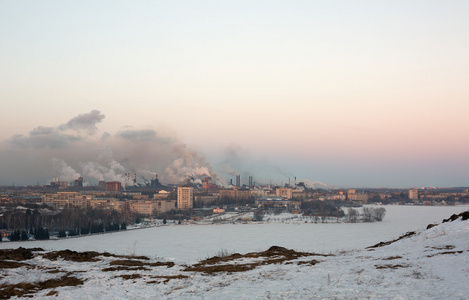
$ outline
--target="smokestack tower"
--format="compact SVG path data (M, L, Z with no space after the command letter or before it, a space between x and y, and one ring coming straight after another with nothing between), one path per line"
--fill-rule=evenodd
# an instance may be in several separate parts
M135 185L137 181L137 175L135 172L134 177L134 181L133 179Z
M251 176L249 176L249 187L252 187L253 185L253 177Z
M236 186L239 187L241 186L240 177L240 175L237 175L236 178Z

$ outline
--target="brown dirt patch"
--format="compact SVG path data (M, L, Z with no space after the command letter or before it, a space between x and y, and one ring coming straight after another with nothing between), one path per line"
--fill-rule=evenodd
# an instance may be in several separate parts
M65 272L64 270L55 269L51 269L45 272L47 273L54 274L58 273Z
M389 257L381 259L384 260L389 260L402 259L402 257L400 256L391 256Z
M100 256L109 257L124 258L128 259L130 258L134 259L149 260L149 258L145 256L128 256L116 255L105 252L101 253L93 251L79 252L67 249L65 250L49 252L43 255L43 257L52 260L56 260L59 258L66 260L78 262L91 262L98 261Z
M48 296L57 296L58 294L58 292L56 291L50 291L50 292L45 295Z
M384 265L375 265L376 269L393 269L404 268L408 268L409 266L410 265L405 265L397 264L393 265L391 264L388 264Z
M298 252L294 250L272 245L268 250L261 252L254 252L243 255L236 253L223 257L218 257L216 256L202 261L192 266L186 267L183 271L198 272L209 274L221 272L226 272L230 273L235 272L243 272L251 270L261 265L278 264L306 256L334 256L331 254L319 254L303 252ZM224 263L236 260L242 259L244 258L259 258L264 260L256 262L242 264L234 262L231 264L216 265L219 263Z
M381 242L372 246L370 246L364 249L369 249L374 248L386 246L396 242L402 239L408 238L415 235L417 233L413 231L412 232L408 232L405 234L394 240L385 242Z
M172 276L153 276L150 278L164 279L163 282L164 283L166 283L173 279L182 279L189 278L189 276L185 275L176 275ZM160 280L154 280L152 281L148 281L147 284L152 284L159 283L162 281Z
M115 260L110 263L111 267L116 265L121 266L143 266L154 267L165 266L169 268L173 267L175 265L174 262L156 262L152 263L144 262L136 260Z
M30 265L28 264L15 262L7 261L0 260L0 269L5 268L18 268L27 266L30 267Z
M432 249L439 250L451 250L455 248L455 246L453 245L445 245L447 246L435 247L431 247Z
M452 221L451 222L456 220L461 217L463 221L468 220L469 218L469 211L465 211L457 215L455 214L453 214L450 218L446 219L443 220L442 223L448 222Z
M56 260L59 258L70 261L79 262L91 262L98 261L97 257L101 255L100 253L92 251L82 252L78 252L70 250L66 249L68 250L65 250L49 252L43 255L44 258L51 260Z
M446 252L442 252L430 255L427 255L427 257L430 257L428 258L433 257L439 255L455 254L459 254L464 252L462 251L444 251Z
M82 285L85 281L72 276L68 276L71 274L67 274L57 279L50 279L42 282L30 283L6 284L0 285L0 299L8 299L15 296L19 297L28 296L27 294L33 294L41 290L47 289L51 289L60 287L65 286L73 286Z
M313 266L321 261L316 260L312 260L310 261L301 261L297 262L297 265L304 265ZM291 261L290 263L292 263Z
M22 247L20 247L16 249L1 249L0 252L0 259L3 260L13 260L18 261L27 260L33 258L34 256L33 252L36 251L45 251L41 248L31 248L27 249Z
M114 267L106 268L102 269L103 272L107 272L124 271L138 271L136 270L143 271L150 271L151 269L143 267L144 266L135 267L117 266L119 267Z
M133 274L129 274L116 276L117 277L123 278L125 280L129 280L142 278L141 274L136 274L137 273Z

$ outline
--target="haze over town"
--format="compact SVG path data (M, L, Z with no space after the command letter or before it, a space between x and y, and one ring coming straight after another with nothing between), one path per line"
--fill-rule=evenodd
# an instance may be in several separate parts
M150 179L156 172L163 183L178 183L184 176L202 174L227 182L239 173L245 182L252 175L256 181L281 185L295 179L336 187L381 187L466 186L469 181L468 102L469 36L468 1L454 1L449 5L440 1L379 3L372 1L287 1L222 3L218 2L163 1L134 3L122 1L101 2L3 1L0 5L0 58L0 107L3 114L0 129L0 185L48 184L54 176L69 181L79 173L88 182L136 173Z

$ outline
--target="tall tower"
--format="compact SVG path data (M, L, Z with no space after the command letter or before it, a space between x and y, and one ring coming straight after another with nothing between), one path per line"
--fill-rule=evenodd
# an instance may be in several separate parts
M189 209L193 208L193 188L191 187L178 187L177 190L177 205L178 209L184 210L185 209Z

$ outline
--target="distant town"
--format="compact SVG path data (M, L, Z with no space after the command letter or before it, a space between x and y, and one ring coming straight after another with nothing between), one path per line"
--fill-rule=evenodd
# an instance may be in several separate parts
M48 185L22 186L0 186L0 231L3 238L11 240L47 239L53 236L61 237L124 230L130 225L145 222L149 224L185 224L209 218L213 222L251 222L262 221L265 215L277 215L283 213L309 217L312 222L327 222L328 220L356 222L358 214L352 209L366 204L443 205L469 204L469 189L465 187L443 188L382 189L369 189L357 188L343 189L309 188L302 182L290 182L284 185L257 184L250 175L246 184L242 184L240 175L235 176L225 188L213 183L210 177L206 177L199 181L189 178L185 184L175 185L162 185L157 177L137 183L137 174L126 173L124 181L100 182L96 185L86 184L81 176L72 182L62 181L56 176ZM373 218L372 211L368 217L365 209L361 220L368 222L381 221L384 215ZM231 213L230 218L222 218L226 213Z

